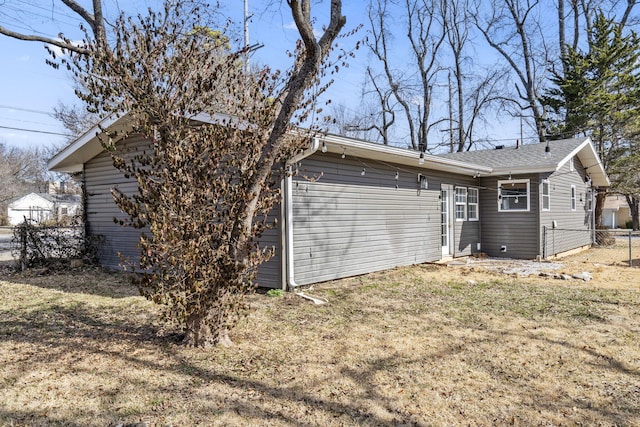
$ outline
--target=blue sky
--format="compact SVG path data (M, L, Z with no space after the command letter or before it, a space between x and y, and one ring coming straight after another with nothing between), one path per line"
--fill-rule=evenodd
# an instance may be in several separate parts
M0 35L0 50L3 60L0 69L0 141L12 146L30 146L41 147L64 144L66 140L65 134L65 129L49 115L58 102L69 104L78 102L73 93L73 84L66 71L53 69L45 63L48 55L42 43L16 40ZM285 52L294 48L297 34L286 7L273 6L267 7L269 0L249 0L252 17L250 28L251 42L259 42L265 45L255 53L252 60L276 68L287 68L291 63ZM38 7L23 15L21 19L29 21L21 23L31 28L23 31L33 31L47 35L54 35L61 31L66 35L78 35L77 26L63 5L56 5L56 13L51 13L51 2L32 0ZM339 82L331 93L326 95L334 102L344 102L360 91L364 68L353 64L348 68L340 71ZM346 1L344 13L348 18L348 29L352 28L365 18L364 2ZM242 0L223 1L224 12L235 22L242 22L244 8ZM142 0L125 3L128 10L141 10L144 6L155 2ZM105 9L114 10L114 0L106 0ZM10 22L3 18L2 24L13 29ZM51 22L51 16L56 16L56 22ZM345 42L353 44L353 39ZM27 129L33 132L18 129Z
M65 145L64 128L49 115L58 103L70 104L77 103L73 90L73 83L64 70L56 70L44 63L48 55L42 43L21 41L0 36L0 49L3 65L0 69L0 142L13 146L26 146L45 147ZM251 43L260 42L265 46L255 52L252 61L281 69L287 69L292 63L286 52L293 49L298 35L286 6L283 1L271 0L249 0L252 17L250 28ZM71 39L79 39L78 21L69 10L57 0L4 0L3 9L0 13L0 23L8 28L50 36L62 32ZM331 99L333 105L345 104L347 111L358 111L365 71L367 64L375 61L364 46L335 77L335 83L320 101ZM338 41L342 48L351 49L357 40L366 37L367 18L366 1L343 1L343 12L347 19L346 32L364 23L364 27L354 36ZM242 0L222 0L223 13L237 23L239 31L244 9ZM519 123L502 124L498 131L488 130L494 139L512 138L514 143L519 134ZM119 3L129 12L142 11L147 5L160 4L161 0L131 0ZM113 15L117 9L118 0L103 0L106 13ZM433 109L446 108L446 99L434 99ZM7 9L12 7L19 15L19 21L11 21ZM403 51L399 48L394 51L397 56L395 62L402 65ZM326 1L313 9L326 14L328 7ZM324 19L321 14L316 25L320 27ZM80 0L81 4L90 4L89 0ZM437 133L438 137L446 138L445 134ZM26 13L17 12L23 6Z

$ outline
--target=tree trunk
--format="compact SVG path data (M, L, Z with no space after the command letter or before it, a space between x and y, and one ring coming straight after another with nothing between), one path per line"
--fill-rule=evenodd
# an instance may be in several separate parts
M607 195L606 191L602 190L597 192L596 197L596 201L594 213L595 223L596 230L597 229L602 227L602 213L606 196Z
M228 335L228 330L222 329L219 331L215 331L211 329L212 322L207 320L207 313L199 311L190 315L185 322L185 335L183 340L185 345L192 347L209 348L219 344L225 347L228 347L234 345Z
M629 206L632 219L632 228L635 232L640 229L640 196L630 195L625 195L626 199Z

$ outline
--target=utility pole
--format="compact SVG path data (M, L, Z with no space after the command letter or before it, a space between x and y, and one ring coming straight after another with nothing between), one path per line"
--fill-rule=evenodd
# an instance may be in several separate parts
M244 33L245 65L245 72L248 76L250 70L249 57L249 18L250 20L249 11L248 0L244 0Z
M454 150L453 127L453 105L452 107L453 98L451 80L451 73L449 70L448 76L448 80L449 102L449 125L450 147L450 152L452 153L458 150Z

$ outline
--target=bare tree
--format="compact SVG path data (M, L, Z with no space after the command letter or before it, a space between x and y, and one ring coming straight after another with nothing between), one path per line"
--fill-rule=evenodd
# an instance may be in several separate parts
M96 114L88 113L84 107L85 106L69 105L59 102L56 107L54 107L53 117L60 121L69 132L69 141L72 141L93 127L99 120Z
M515 77L515 94L505 96L517 109L516 115L527 110L533 119L539 141L546 141L545 112L540 102L541 92L550 53L545 43L538 16L540 4L538 0L493 0L489 9L481 7L480 3L476 2L476 11L472 15L475 25L489 45L506 61ZM488 15L483 17L480 11L486 11Z
M109 49L102 5L102 0L92 0L92 9L90 10L82 6L74 0L59 0L86 24L88 25L91 33L96 44L103 49ZM60 34L58 37L37 35L35 30L33 34L27 34L12 30L0 25L0 34L20 40L40 42L63 49L69 52L74 52L78 54L88 54L89 50L84 45L76 43Z
M410 48L411 58L409 62L416 67L417 81L413 80L413 76L407 71L407 60L402 64L393 64L390 53L390 42L391 32L389 28L390 16L389 12L390 4L389 0L378 0L369 7L369 17L372 37L367 44L381 64L389 88L404 114L409 131L411 148L425 152L429 148L428 138L429 130L436 124L430 120L433 89L438 74L441 70L438 58L441 46L445 38L445 33L442 22L438 20L440 8L446 7L446 2L434 0L421 0L417 1L407 0L403 3L407 38ZM420 100L416 109L413 105L416 99ZM380 100L385 101L384 95Z
M380 142L385 145L389 145L391 136L390 129L394 125L396 112L394 108L392 91L382 84L384 78L374 75L371 67L366 68L366 77L358 111L349 111L344 104L332 107L331 122L328 127L329 131L342 135L368 140L374 142Z
M23 148L11 147L0 143L0 182L4 183L0 191L0 223L6 222L7 207L10 202L17 198L32 192L39 193L49 192L49 185L55 181L73 184L71 177L65 174L58 174L50 173L47 169L47 161L51 154L51 150L36 147L30 148ZM71 184L69 188L75 188Z
M441 9L443 14L442 19L446 33L446 44L451 53L451 63L448 79L450 113L449 114L450 151L461 151L470 150L474 144L473 136L477 122L482 119L483 113L501 96L495 91L497 83L505 74L496 69L486 69L483 74L479 74L474 70L473 59L468 55L471 33L471 24L468 12L469 6L469 0L455 0L447 2L447 7ZM452 87L451 76L453 75L455 87Z

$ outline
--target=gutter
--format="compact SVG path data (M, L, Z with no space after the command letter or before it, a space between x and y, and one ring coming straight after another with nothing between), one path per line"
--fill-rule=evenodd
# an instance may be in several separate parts
M292 165L308 157L317 152L320 146L320 142L318 137L314 137L311 142L309 147L287 161L287 174L284 180L284 191L283 204L284 208L281 212L283 226L281 229L281 239L284 243L283 247L284 251L283 256L283 265L285 273L282 285L282 289L289 292L299 285L295 282L294 271L294 244L293 219L292 170Z

